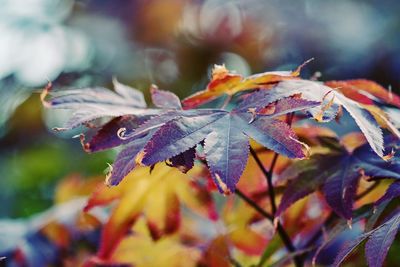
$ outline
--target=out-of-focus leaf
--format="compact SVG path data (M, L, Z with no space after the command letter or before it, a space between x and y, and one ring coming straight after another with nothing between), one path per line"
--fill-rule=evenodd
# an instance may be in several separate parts
M386 218L384 223L369 232L365 233L361 235L356 239L352 241L345 244L339 252L332 266L340 266L343 261L351 254L353 250L359 246L364 240L368 239L365 249L367 261L369 266L374 267L378 267L382 266L385 258L389 249L393 242L396 235L399 230L400 222L400 213L398 209L396 212L387 218Z
M230 252L228 244L229 241L228 241L226 236L221 235L210 241L203 257L203 262L204 266L215 267L229 267L231 266L230 259Z
M343 148L328 154L318 155L313 155L308 162L296 162L281 175L289 178L293 178L286 189L277 212L278 215L296 201L318 189L322 185L322 190L328 203L337 214L347 219L351 219L352 215L352 208L359 178L363 175L373 178L391 178L400 179L400 163L399 159L396 155L388 162L383 160L375 155L366 144L350 152ZM388 143L388 150L398 145L398 141L392 141Z
M92 192L94 187L99 183L99 177L97 178L83 180L81 176L75 174L64 178L56 187L54 199L55 203L63 203L74 199L79 197L88 196Z
M258 256L261 255L268 242L272 237L274 233L274 228L271 222L262 218L258 217L258 215L251 207L241 201L235 205L232 203L227 203L224 208L222 215L222 219L229 229L225 236L226 240L231 248L236 248L248 255Z
M148 267L159 266L182 267L195 267L200 257L200 252L198 249L187 246L181 243L173 237L169 237L156 241L152 240L150 237L139 234L134 234L136 235L129 236L122 241L116 249L109 262L105 262L104 265L100 262L98 266L113 266L120 265Z
M91 246L95 246L96 232L101 224L100 219L105 216L104 210L97 210L91 220L81 221L81 211L85 203L84 198L76 199L57 205L47 211L36 215L24 220L0 220L0 255L6 256L4 263L8 266L47 266L60 264L69 256L73 256L79 253L84 253L85 248L80 245L84 243ZM76 263L82 264L83 260Z
M343 93L347 97L352 99L358 102L369 105L373 105L376 100L391 104L400 108L400 97L392 92L389 91L380 85L372 81L363 79L357 79L355 80L335 81L331 81L325 82L325 86L326 85Z
M213 203L204 188L198 186L194 186L190 180L190 175L196 175L196 170L194 169L186 175L173 168L159 165L155 167L150 175L149 168L140 168L123 180L119 186L110 188L101 184L89 200L85 209L87 211L96 206L102 206L110 204L113 201L118 201L116 206L113 210L110 218L103 229L101 245L96 258L102 261L107 261L111 259L115 250L126 235L138 217L142 214L145 218L150 232L154 239L158 239L167 234L171 234L179 228L180 220L180 203L184 204L191 209L199 213L209 217L215 214Z

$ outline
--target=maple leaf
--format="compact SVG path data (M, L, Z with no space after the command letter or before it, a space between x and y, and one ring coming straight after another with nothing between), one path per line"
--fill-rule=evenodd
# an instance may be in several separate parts
M282 81L268 92L278 97L287 97L296 94L301 94L302 98L313 101L323 101L322 105L308 110L314 118L320 121L329 121L335 118L342 107L349 113L356 123L372 148L376 154L383 158L384 157L383 152L384 148L383 143L383 136L382 131L372 114L359 103L353 100L348 98L341 93L319 82L303 80L295 80L291 81ZM259 98L264 91L260 91Z
M336 81L328 81L324 84L340 92L347 97L358 102L359 103L372 114L380 126L386 128L399 138L400 138L400 133L397 129L392 122L393 118L390 116L378 106L374 104L389 104L400 108L400 97L392 92L387 90L383 87L376 83L372 81L361 79L356 80Z
M56 128L59 130L66 130L74 128L86 123L102 117L116 117L126 115L153 115L160 111L146 108L146 104L142 92L121 83L114 79L113 81L115 92L100 87L79 89L75 89L53 92L51 90L51 84L49 84L41 94L41 99L44 106L48 108L57 109L63 109L72 110L73 114L67 123L61 128ZM46 100L46 98L49 93L51 94L51 100Z
M149 173L149 168L139 168L133 172L117 187L108 187L102 183L89 199L85 209L86 212L97 206L102 206L109 205L112 201L117 201L117 203L104 227L102 231L102 236L101 245L96 258L102 261L107 261L113 258L113 253L132 226L141 215L144 217L149 231L153 239L159 239L161 236L171 234L178 230L180 223L180 205L181 203L198 213L212 219L216 219L216 212L211 197L207 191L197 183L193 181L186 175L173 168L167 166L157 165L151 173ZM194 169L188 175L198 175L199 169Z
M242 75L231 72L223 65L215 65L212 71L212 78L205 90L196 93L188 97L182 101L183 105L187 108L193 108L213 100L225 94L231 96L241 91L263 88L269 88L278 82L283 80L296 79L300 74L301 68L313 59L310 59L301 65L294 71L280 71L266 72L249 76L245 78Z
M350 152L343 147L333 150L329 153L325 154L315 154L307 161L296 162L285 170L281 175L291 180L290 181L283 195L277 212L277 216L295 202L300 199L322 187L322 191L330 207L339 215L348 220L352 219L352 208L358 183L361 176L367 176L371 179L384 178L391 178L400 179L400 158L395 155L389 162L385 161L378 157L371 151L369 145L365 144ZM388 139L388 150L398 146L399 142Z
M254 104L252 93L232 110L214 109L182 110L177 96L170 92L159 90L154 85L150 88L154 104L163 109L143 109L144 103L136 98L130 97L128 93L140 94L138 92L114 81L117 94L103 88L85 89L62 94L43 103L53 108L63 108L75 110L75 114L65 128L71 128L93 119L108 116L118 117L103 125L89 141L85 142L85 136L81 134L81 141L85 150L89 152L94 152L122 145L126 145L117 157L106 180L108 185L116 185L139 163L150 166L158 162L169 160L172 166L178 166L184 172L188 171L193 165L194 154L193 150L200 142L204 141L204 149L208 166L213 178L221 192L228 193L233 192L238 181L247 163L249 148L249 137L266 147L276 152L291 158L303 158L302 144L296 140L296 136L287 124L277 119L281 115L317 106L321 103L293 97L284 99L273 94L265 95ZM262 111L267 105L270 109L268 113ZM78 112L87 115L75 117ZM160 116L150 117L155 114ZM46 93L45 89L43 101Z
M134 130L132 135L125 136L130 139L137 134L154 131L144 147L140 162L145 165L150 166L154 164L174 157L188 150L204 140L204 149L208 166L212 176L220 191L228 194L234 191L236 185L247 163L249 148L249 137L264 146L278 153L291 158L301 158L305 156L302 150L302 145L297 141L294 133L287 124L277 119L280 115L316 106L320 103L299 99L288 99L286 105L280 105L276 103L275 113L266 115L262 114L253 114L248 112L250 106L255 107L246 99L231 111L221 110L194 110L170 112L155 118ZM274 95L264 97L263 103L257 103L258 107L262 107L271 104L275 101Z
M354 79L356 80L334 81L329 81L325 82L325 85L337 90L344 94L345 96L363 104L370 105L374 105L374 101L377 102L382 102L393 105L400 108L400 97L392 92L387 90L380 85L372 81L363 79Z
M381 267L388 252L388 251L394 240L396 235L400 228L400 211L398 208L393 214L388 216L381 225L370 231L361 235L354 240L345 244L339 252L332 266L339 266L353 251L356 248L365 240L368 239L365 247L366 255L368 266L373 267Z
M86 134L81 133L80 137L83 149L87 152L91 153L109 149L112 148L129 143L132 140L120 139L117 133L121 129L132 128L136 128L150 118L150 116L142 116L138 117L133 115L125 115L114 118L99 128L94 135L93 134L87 142Z

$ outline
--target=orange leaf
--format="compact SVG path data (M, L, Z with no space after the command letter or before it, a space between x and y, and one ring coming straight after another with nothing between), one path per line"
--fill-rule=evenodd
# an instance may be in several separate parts
M230 261L230 255L228 243L226 237L221 235L221 236L216 237L215 239L211 241L205 252L204 259L204 266L213 267L229 267L231 266Z
M212 78L205 90L196 93L183 100L182 102L185 108L193 108L213 100L225 94L231 96L238 92L248 90L261 88L266 89L283 80L295 79L299 76L301 68L310 61L307 61L296 69L295 71L282 71L266 72L250 76L245 78L241 75L230 72L224 65L215 65L212 74Z
M357 80L337 81L329 81L324 84L339 91L343 93L347 97L359 102L363 104L370 105L374 104L372 99L376 98L387 103L400 107L400 97L397 95L387 90L380 85L372 81L361 79L355 79Z
M195 211L206 216L210 214L209 209L215 209L210 197L204 197L205 192L199 193L200 189L193 187L193 183L190 179L191 175L199 175L199 168L194 168L185 175L178 170L167 166L163 164L157 164L150 174L150 167L145 167L137 168L132 172L116 187L108 187L103 184L96 191L89 200L85 210L87 211L96 206L108 204L116 200L116 205L112 212L111 216L105 225L103 229L101 240L101 245L97 255L97 260L106 261L113 257L115 250L126 236L128 232L134 224L139 216L143 215L152 238L155 240L160 239L162 236L174 233L180 227L180 209L181 203Z

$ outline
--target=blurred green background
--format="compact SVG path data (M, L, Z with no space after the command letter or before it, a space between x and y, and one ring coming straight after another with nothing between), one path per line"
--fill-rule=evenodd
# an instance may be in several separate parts
M372 79L398 93L400 86L400 26L400 1L365 1L303 0L295 1L261 0L225 1L153 0L0 0L0 202L0 218L26 217L51 207L55 184L70 173L79 173L84 176L103 175L107 162L113 162L114 151L88 155L82 151L78 140L70 138L76 133L56 134L49 129L63 124L68 115L62 112L50 113L43 109L39 100L39 93L50 79L57 88L99 86L110 87L113 75L123 82L146 92L152 82L161 88L174 91L182 97L202 89L207 82L212 64L225 63L227 67L245 75L261 71L291 69L314 56L314 61L304 69L303 76L308 77L319 71L322 75L321 80L360 78Z

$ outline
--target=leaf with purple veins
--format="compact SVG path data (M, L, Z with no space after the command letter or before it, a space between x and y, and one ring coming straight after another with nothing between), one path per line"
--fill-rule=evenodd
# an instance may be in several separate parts
M315 174L319 167L318 163L320 163L318 159L314 155L311 159L304 161L300 161L295 164L288 167L285 171L280 174L280 176L286 179L289 179L289 182L286 188L281 200L275 216L278 216L293 204L299 200L315 191L324 183L327 172L332 171L328 168L323 170L319 175ZM292 179L299 176L301 174L301 179Z
M243 123L243 130L245 134L253 139L258 143L278 153L291 158L304 158L305 155L302 149L302 145L298 142L295 134L287 124L281 121L273 119L266 117L258 117L256 120L250 123ZM248 114L241 114L241 118L245 121L250 121L252 115Z
M359 181L360 174L354 169L352 159L349 157L343 157L342 161L335 167L339 167L332 175L328 176L323 186L323 192L327 202L334 211L342 217L348 220L352 219L352 211L354 199L357 190L357 186Z
M130 115L126 115L119 117L115 118L110 121L102 126L101 129L96 132L96 134L91 137L90 140L82 144L85 151L90 152L95 152L104 150L119 146L131 141L122 139L118 136L118 131L122 128L126 128L130 129L138 127L141 124L148 118L146 117L138 117Z
M379 227L373 231L368 240L365 247L366 254L368 265L371 267L381 267L387 254L389 249L393 242L396 235L399 230L400 224L400 212L399 212Z
M194 117L179 117L168 122L159 128L153 136L145 146L145 154L142 163L148 166L155 164L155 163L160 162L175 156L196 145L200 142L212 131L213 123L225 116L227 112L222 111L209 115Z
M119 184L123 178L129 174L138 164L136 157L142 151L144 147L152 136L152 132L146 135L146 136L136 140L132 141L127 145L124 148L117 156L112 166L112 168L106 179L106 184L114 186Z
M272 118L275 115L259 115L253 122L249 123L253 115L247 112L234 109L231 113L224 110L186 110L169 112L159 116L140 126L133 133L141 133L147 129L156 129L155 133L144 148L144 154L141 163L148 166L174 157L205 140L206 146L206 157L212 174L221 192L233 192L247 162L248 156L248 139L251 138L268 148L288 157L295 158L304 158L302 146L294 133L286 123ZM320 104L316 102L304 101L287 102L287 103L279 109L280 114L285 114ZM232 167L234 171L229 171L227 167Z
M368 239L365 246L365 252L368 264L368 266L373 267L381 267L385 259L389 249L393 242L396 235L399 230L400 224L400 211L398 208L390 215L385 219L383 223L374 229L368 232L361 235L354 240L346 243L344 245L339 252L333 264L336 267L340 266L343 262L364 240Z
M339 252L334 261L333 266L337 267L341 265L341 264L354 250L355 249L371 234L369 233L367 233L360 236L354 240L347 242L344 245Z
M289 183L283 195L278 214L279 214L295 202L310 193L316 190L322 185L322 190L327 201L331 208L340 216L348 220L352 218L352 208L356 192L357 185L362 172L371 179L391 178L400 179L400 159L396 154L389 162L383 160L374 153L368 144L366 144L349 153L343 146L340 151L335 150L327 154L320 155L316 154L310 158L314 165L304 169L304 163L300 162L295 162L289 169L294 180ZM391 141L387 138L389 149L396 146L400 143L398 140Z
M383 158L383 138L382 131L372 115L358 103L346 97L338 91L326 86L319 82L303 80L293 80L289 81L283 81L269 91L273 95L280 98L287 97L298 94L300 94L303 99L314 101L326 101L328 97L333 102L328 105L321 105L321 107L315 107L308 110L316 119L321 121L325 113L329 113L336 114L339 106L343 106L345 110L347 110L358 126L372 148L377 155Z
M235 191L235 187L245 168L246 167L249 153L249 144L248 137L243 134L240 122L236 121L238 119L231 115L227 115L216 123L212 132L206 137L204 149L206 155L207 163L210 169L211 174L216 184L221 192L228 193Z

